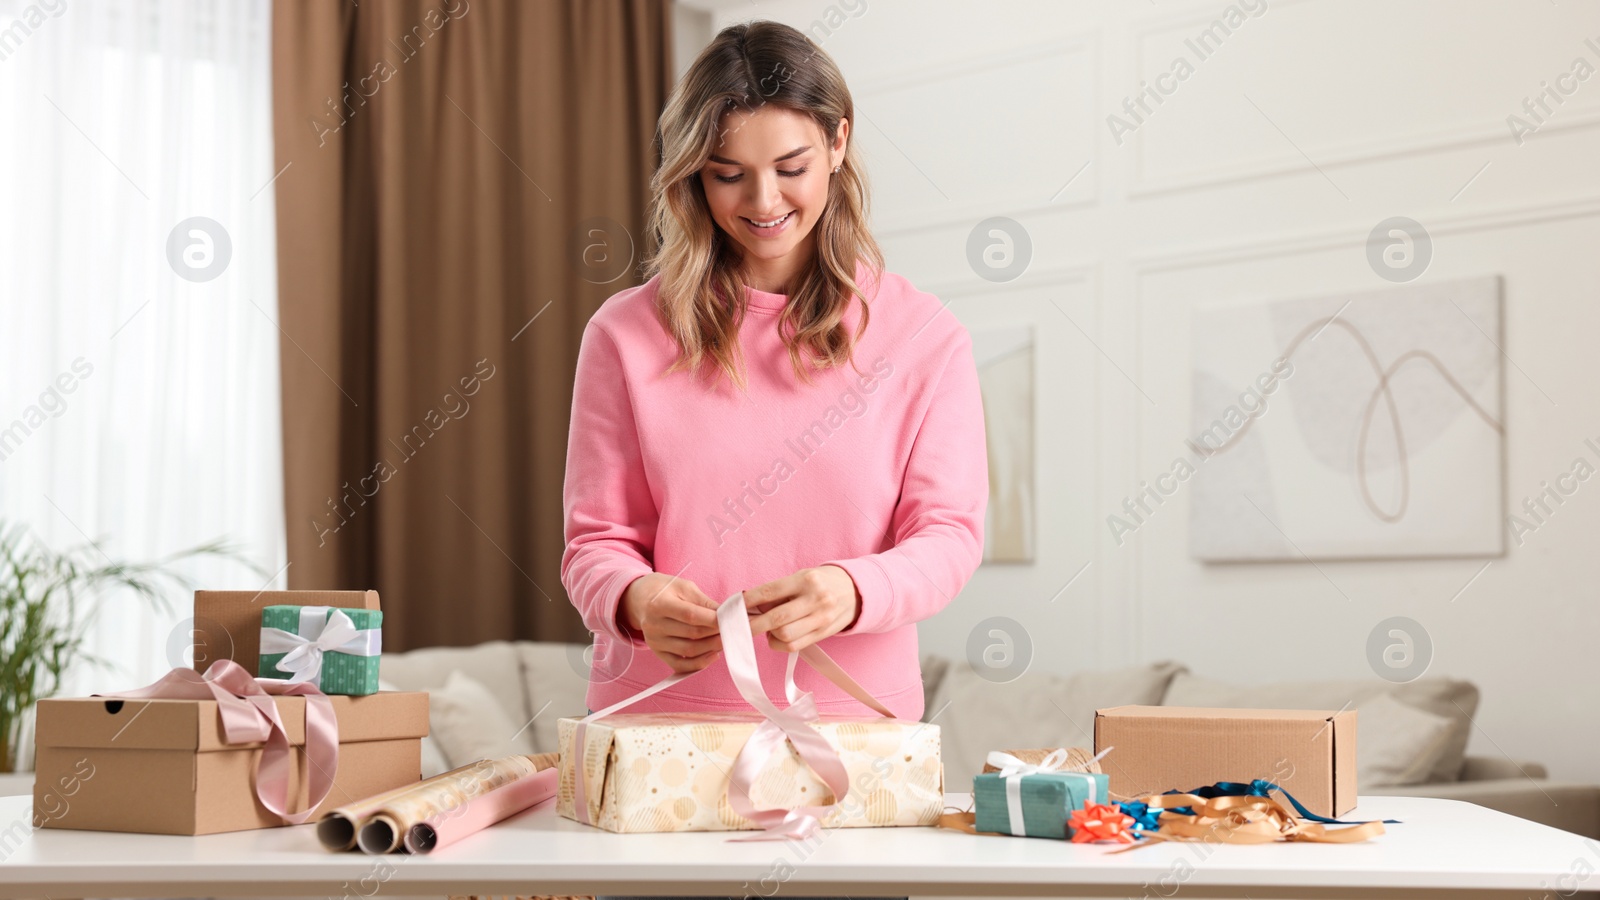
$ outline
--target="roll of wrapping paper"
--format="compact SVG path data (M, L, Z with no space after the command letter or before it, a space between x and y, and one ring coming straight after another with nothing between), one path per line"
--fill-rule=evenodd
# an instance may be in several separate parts
M373 854L388 853L401 847L404 836L412 826L432 817L460 815L464 806L474 798L539 770L539 760L550 754L540 756L516 755L490 760L480 760L451 775L395 793L376 805L357 832L357 846L365 852Z
M438 815L412 826L406 833L404 843L406 850L415 854L424 854L445 847L555 796L560 767L552 765L532 775L521 777L510 783L469 800L457 815Z
M373 795L329 811L317 822L317 837L324 847L333 851L343 851L355 848L359 829L386 801L397 795L470 771L474 764L468 764L426 779Z

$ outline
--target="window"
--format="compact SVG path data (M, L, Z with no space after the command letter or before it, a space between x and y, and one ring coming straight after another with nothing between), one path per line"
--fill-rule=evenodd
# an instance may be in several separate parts
M88 3L71 0L0 1L0 394L0 515L58 549L99 537L112 558L150 560L223 536L274 578L228 560L195 560L180 568L199 588L281 588L286 577L282 492L270 63L270 8L266 0ZM149 683L173 665L186 665L191 596L180 592L165 615L120 595L105 597L86 650L114 662L114 671L79 669L63 688L68 695L125 689Z

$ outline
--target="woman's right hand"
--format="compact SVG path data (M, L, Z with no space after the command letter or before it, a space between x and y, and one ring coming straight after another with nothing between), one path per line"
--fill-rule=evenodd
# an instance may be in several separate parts
M695 672L710 664L721 649L717 615L718 604L692 582L680 577L651 572L631 582L620 601L624 622L631 631L642 635L648 647L676 673Z

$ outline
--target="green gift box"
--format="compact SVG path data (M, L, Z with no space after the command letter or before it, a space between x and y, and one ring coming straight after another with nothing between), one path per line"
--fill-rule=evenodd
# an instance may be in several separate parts
M1026 774L1004 775L1003 770L973 776L975 831L1047 838L1065 839L1071 837L1068 824L1072 811L1082 808L1089 802L1106 803L1110 776L1102 773L1044 771ZM1023 830L1013 830L1008 782L1016 783Z
M366 695L378 692L382 615L382 610L316 606L273 605L262 608L261 645L258 676L312 682L325 694Z

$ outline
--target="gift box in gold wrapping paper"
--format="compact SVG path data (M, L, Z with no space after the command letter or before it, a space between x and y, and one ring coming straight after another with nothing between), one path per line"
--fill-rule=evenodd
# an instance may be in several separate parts
M758 830L759 826L731 810L726 795L734 760L763 717L756 712L617 713L589 722L583 754L574 754L572 746L577 717L559 720L560 760L557 814L576 821L574 781L581 757L591 821L600 828L619 833L686 831ZM916 721L866 717L821 719L811 723L839 754L849 776L849 790L838 807L820 821L823 828L934 825L943 811L943 777L939 726ZM752 790L752 802L759 810L832 803L832 792L800 759L787 738L762 768Z

